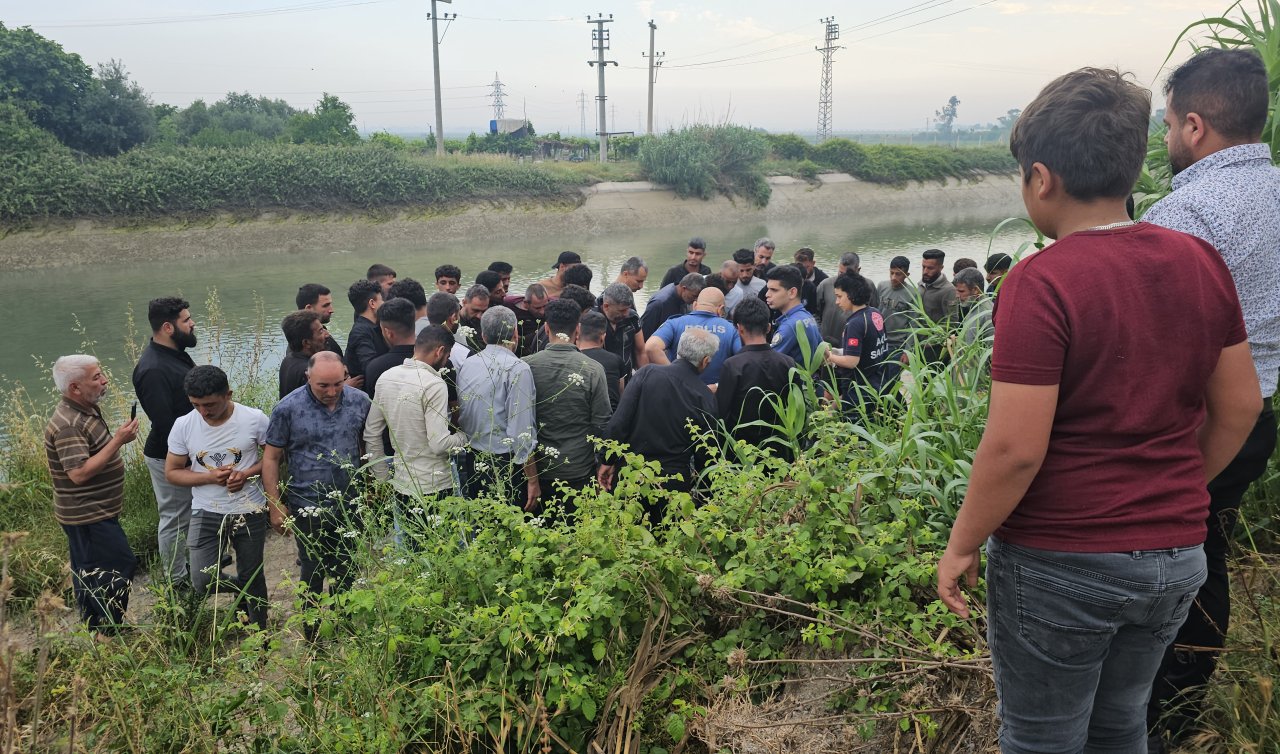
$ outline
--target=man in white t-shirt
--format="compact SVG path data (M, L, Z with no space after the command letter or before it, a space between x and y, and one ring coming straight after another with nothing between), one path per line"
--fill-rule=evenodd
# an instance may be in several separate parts
M184 389L195 410L178 419L169 436L165 472L169 483L192 488L192 510L188 541L192 585L197 595L220 591L236 594L236 602L246 614L248 622L265 629L267 617L267 591L263 563L264 545L270 526L267 504L258 476L261 472L261 447L264 443L270 419L260 410L234 402L226 374L214 365L195 366L185 377ZM230 580L220 572L223 554L228 545L235 549L236 577Z

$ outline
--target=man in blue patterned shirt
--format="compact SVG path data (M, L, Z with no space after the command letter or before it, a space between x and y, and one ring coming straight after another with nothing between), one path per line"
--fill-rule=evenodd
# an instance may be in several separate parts
M1185 737L1198 715L1198 700L1216 665L1217 649L1223 647L1231 610L1226 558L1242 498L1249 486L1262 475L1276 446L1277 426L1271 402L1280 372L1280 170L1273 166L1270 148L1260 141L1268 110L1268 75L1262 59L1252 51L1211 49L1201 52L1177 69L1166 82L1166 141L1174 174L1173 192L1153 206L1142 219L1207 240L1219 251L1232 274L1241 303L1249 342L1264 400L1262 413L1250 437L1229 466L1208 484L1211 500L1206 547L1209 574L1184 625L1167 652L1153 690L1147 718L1153 730L1148 749L1163 752L1165 734L1175 743ZM1164 714L1165 732L1154 728Z

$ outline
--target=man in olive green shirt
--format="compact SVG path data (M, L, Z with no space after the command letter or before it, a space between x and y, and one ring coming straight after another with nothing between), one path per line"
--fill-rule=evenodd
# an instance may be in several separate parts
M532 373L535 387L535 413L539 445L537 449L539 476L545 499L562 501L567 520L572 521L574 506L555 491L560 485L577 491L593 483L595 472L595 449L589 437L601 437L612 413L604 370L597 362L582 354L575 345L581 311L577 303L566 299L556 299L547 304L544 324L549 344L545 349L524 358Z

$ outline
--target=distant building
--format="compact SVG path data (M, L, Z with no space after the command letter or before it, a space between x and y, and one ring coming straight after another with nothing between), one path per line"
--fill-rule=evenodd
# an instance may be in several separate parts
M530 135L530 123L525 119L514 119L509 118L505 119L489 120L489 133L494 134L509 134L517 138L521 138Z

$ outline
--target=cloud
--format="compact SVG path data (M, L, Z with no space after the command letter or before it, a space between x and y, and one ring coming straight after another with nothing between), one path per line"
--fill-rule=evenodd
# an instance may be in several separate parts
M1051 15L1080 15L1103 16L1122 16L1131 14L1131 8L1126 5L1116 5L1099 2L1091 2L1087 3L1051 3L1044 12Z
M1012 2L1014 3L1004 3L999 6L998 10L1003 15L1013 15L1026 13L1029 9L1029 6L1025 3Z

